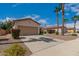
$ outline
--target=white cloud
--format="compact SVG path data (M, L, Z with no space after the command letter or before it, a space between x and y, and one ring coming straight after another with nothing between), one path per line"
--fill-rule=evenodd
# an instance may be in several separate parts
M5 20L15 20L17 18L10 17L6 17Z
M73 7L71 7L71 10L74 12L79 12L79 4L78 4Z
M32 18L32 16L28 15L30 16L25 16L21 18Z
M79 12L79 8L75 7L71 7L71 10L74 12Z
M40 15L32 14L33 17L34 15L33 19L36 19L40 17Z
M69 8L74 4L67 4L69 3L65 4L64 10L65 9L67 11L68 11L72 8Z
M18 7L16 6L20 5L20 3L16 3L11 6L13 7Z
M62 10L59 11L62 12Z
M76 15L79 15L79 12L77 12Z
M10 17L6 17L5 21L6 19L7 21L12 19Z
M63 8L67 11L78 12L79 12L79 4L71 3L69 4L65 4L65 8Z
M48 25L45 27L52 27L57 25L55 24L53 25Z
M72 28L74 25L74 23L68 23L64 25L68 28Z
M75 27L74 26L74 23L68 23L67 22L66 27L71 28ZM76 29L77 27L79 30L79 21L77 21L76 25Z
M5 22L3 21L13 20L26 18L31 18L35 20L38 18L40 18L40 15L32 14L34 15L30 15L23 17L19 18L7 17L3 18L5 19L0 19L0 21L2 21Z
M0 22L4 21L4 19L0 19Z
M70 7L72 11L74 11L75 13L76 9L75 7L74 7Z
M11 21L16 19L17 18L7 17L3 19L0 19L1 22L9 21L10 20Z
M45 19L41 19L37 22L44 24L48 23L47 22Z
M40 15L33 14L31 15L30 15L22 17L23 18L31 18L35 20L36 19L40 18Z
M69 7L75 4L72 3L67 3L64 5Z
M70 13L66 13L64 14L68 16L69 14Z

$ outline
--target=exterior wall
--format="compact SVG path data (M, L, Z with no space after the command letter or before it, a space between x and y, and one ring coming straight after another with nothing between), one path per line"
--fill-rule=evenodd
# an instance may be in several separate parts
M18 26L18 28L19 28L21 32L20 33L21 36L30 35L37 35L38 33L38 27L34 27L24 26Z
M59 28L59 34L63 33L62 32L62 28ZM53 30L57 31L57 28L52 28L49 30ZM65 27L64 32L66 32L66 28Z
M62 30L63 29L59 28L59 34L61 34ZM57 29L54 30L57 31Z
M16 28L20 29L21 32L20 33L21 36L30 35L34 35L39 34L39 32L40 28L39 30L40 24L37 23L32 20L26 19L27 20L23 20L15 21L15 25L14 28Z
M67 30L68 33L73 33L75 31L73 30Z
M62 30L60 27L59 32L61 35Z
M57 31L57 29L53 29L56 31Z
M40 26L40 25L31 20L22 20L20 21L16 21L15 24L16 26L20 25L25 26L29 26L36 27Z

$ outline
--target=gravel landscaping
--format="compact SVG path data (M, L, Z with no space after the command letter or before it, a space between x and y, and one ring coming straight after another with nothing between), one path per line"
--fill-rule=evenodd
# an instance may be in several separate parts
M13 44L17 43L24 47L25 49L29 49L28 50L27 54L24 55L31 55L32 53L29 48L25 45L23 41L20 40L22 39L13 39L12 40L11 35L7 35L8 39L9 40L3 40L7 37L5 36L3 36L0 42L0 48L1 46L0 51L0 55L3 55L3 51L8 48Z
M47 36L60 40L68 41L73 40L79 37L79 36L77 36L65 35L63 36L61 35L49 34L44 35Z

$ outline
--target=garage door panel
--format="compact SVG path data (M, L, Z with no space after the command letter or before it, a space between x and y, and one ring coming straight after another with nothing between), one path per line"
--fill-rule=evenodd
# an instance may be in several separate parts
M36 27L24 27L20 26L19 28L21 32L20 31L20 35L24 36L27 35L34 35L38 34L38 28Z

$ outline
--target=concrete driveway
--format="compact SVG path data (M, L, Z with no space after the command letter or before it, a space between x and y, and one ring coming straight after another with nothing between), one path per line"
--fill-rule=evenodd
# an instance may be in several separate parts
M42 35L36 35L32 36L22 36L22 39L20 40L25 41L24 44L31 50L32 54L35 54L36 53L44 50L57 45L64 42L65 41L63 41L56 39L46 36ZM48 53L48 52L47 51L47 53Z
M47 49L41 51L37 53L32 54L32 56L79 56L79 38L77 38L77 39L69 41L67 41L61 44L57 45L53 47L51 47Z

